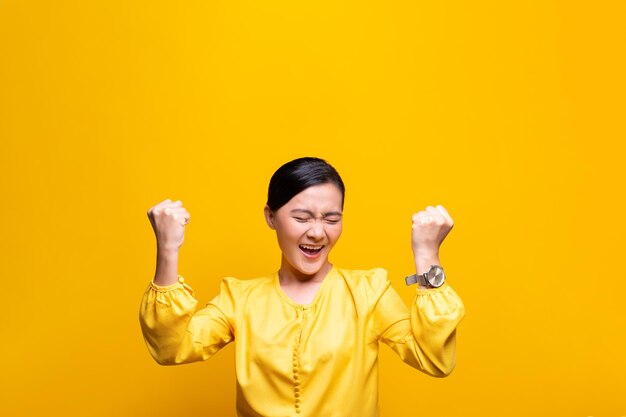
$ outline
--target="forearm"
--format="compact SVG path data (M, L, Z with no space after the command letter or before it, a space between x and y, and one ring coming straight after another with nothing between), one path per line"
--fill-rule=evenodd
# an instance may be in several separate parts
M199 328L191 323L196 312L197 302L190 287L185 284L163 289L150 284L144 294L141 305L139 318L144 338L151 356L161 365L172 365L197 361L202 359L202 347L194 342L194 329Z
M402 360L411 366L433 376L442 377L450 374L455 367L456 359L456 328L464 315L464 307L460 298L449 284L445 284L440 287L426 290L419 290L415 293L408 321L405 304L399 296L390 285L378 301L376 309L375 323L379 323L377 328L383 329L380 333L379 340L387 344L399 355Z
M419 292L411 308L411 327L417 350L416 355L422 355L422 366L428 374L438 377L448 376L456 366L456 328L464 316L464 306L460 298L449 284L429 291Z
M178 250L174 250L157 247L157 253L156 270L154 280L154 284L162 286L166 286L174 284L178 281L178 260L179 254Z
M416 271L417 274L420 275L428 271L431 265L441 265L438 254L438 251L425 251L427 252L418 253L414 254L414 258ZM420 289L426 289L431 288L420 285L419 286Z

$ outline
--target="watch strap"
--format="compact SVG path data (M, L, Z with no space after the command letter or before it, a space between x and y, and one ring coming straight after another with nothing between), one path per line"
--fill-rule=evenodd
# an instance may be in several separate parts
M409 276L405 277L405 282L407 286L413 285L414 284L418 284L422 286L430 286L426 280L424 274L414 274Z

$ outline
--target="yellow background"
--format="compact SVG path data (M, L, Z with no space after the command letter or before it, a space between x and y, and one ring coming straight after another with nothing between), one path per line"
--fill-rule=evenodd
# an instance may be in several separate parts
M381 412L385 417L626 416L626 330L624 254L624 183L626 2L620 1L460 1L448 2L320 0L315 2L226 0L210 1L1 1L0 6L0 151L2 290L0 404L1 416L233 416L235 388L232 345L207 362L164 368L152 361L142 339L138 319L139 301L154 272L155 241L145 211L164 198L181 199L192 215L179 267L203 304L215 295L222 276L249 278L278 269L280 252L261 215L270 176L283 162L308 154L325 158L339 170L347 186L344 233L330 260L345 268L385 267L407 304L415 291L403 285L403 277L413 272L410 244L410 215L428 205L444 204L456 222L440 252L450 282L465 301L466 317L458 329L458 365L450 378L433 379L403 364L385 345L381 347Z

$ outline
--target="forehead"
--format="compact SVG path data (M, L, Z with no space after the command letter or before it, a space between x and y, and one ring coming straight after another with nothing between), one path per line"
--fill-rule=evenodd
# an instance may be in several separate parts
M341 211L342 196L341 192L337 186L331 183L327 183L309 187L296 195L284 206L290 210L300 208L312 210L327 211Z

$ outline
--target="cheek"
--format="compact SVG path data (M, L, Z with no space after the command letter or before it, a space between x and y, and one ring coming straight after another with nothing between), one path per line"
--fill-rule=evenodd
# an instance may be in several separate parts
M342 228L341 227L337 227L333 229L332 229L327 232L329 234L328 235L333 242L336 242L339 238L340 237L342 232Z
M286 244L292 245L293 243L298 241L302 235L303 232L299 230L295 227L282 227L277 231L277 235L279 242Z

